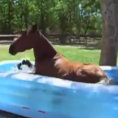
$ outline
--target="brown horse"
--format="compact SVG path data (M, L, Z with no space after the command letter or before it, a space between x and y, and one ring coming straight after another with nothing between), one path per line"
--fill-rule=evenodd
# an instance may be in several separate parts
M70 61L56 51L52 46L44 35L38 30L36 25L33 25L30 30L24 31L21 36L16 39L10 46L9 51L12 55L15 55L16 53L25 51L25 50L33 48L35 58L35 62L36 74L44 75L61 78L64 79L76 81L80 82L93 83L97 83L102 81L102 82L107 84L109 81L109 80L102 69L95 65L91 64L75 63Z

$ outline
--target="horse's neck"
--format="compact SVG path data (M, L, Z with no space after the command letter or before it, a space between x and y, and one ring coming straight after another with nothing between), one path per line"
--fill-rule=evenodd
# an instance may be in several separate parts
M50 59L54 57L57 53L56 51L48 41L46 37L41 34L40 35L40 39L38 40L39 42L38 41L35 48L34 46L34 51L35 61L43 61L49 58Z

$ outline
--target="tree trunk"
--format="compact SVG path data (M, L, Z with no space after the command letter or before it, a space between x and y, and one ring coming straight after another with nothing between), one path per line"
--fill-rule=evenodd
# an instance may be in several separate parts
M102 45L103 43L102 48L100 60L100 65L107 65L116 66L117 60L117 53L118 37L118 11L117 13L118 9L118 0L101 0L101 4L103 19L104 24L103 25L103 30Z

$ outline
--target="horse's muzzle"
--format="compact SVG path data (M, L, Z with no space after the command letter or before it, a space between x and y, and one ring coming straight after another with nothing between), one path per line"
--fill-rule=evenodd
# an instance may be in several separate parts
M13 55L17 54L16 53L14 46L15 45L10 45L9 49L9 53Z

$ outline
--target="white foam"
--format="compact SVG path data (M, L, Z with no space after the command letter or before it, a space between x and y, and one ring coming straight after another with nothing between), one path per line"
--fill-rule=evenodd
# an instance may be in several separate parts
M29 67L26 65L21 65L21 69L19 70L18 68L18 71L28 73L34 73L35 71L35 67L34 66L30 67Z
M41 76L43 77L39 80L37 81L40 83L47 83L53 85L62 87L66 87L70 88L71 87L73 82L72 81L64 80L58 78L50 77L48 77L44 76L46 77Z
M15 73L10 77L13 78L23 80L27 80L32 81L40 77L40 76L26 73L19 72L21 73Z
M99 66L104 70L115 70L113 69L118 70L118 67L116 66Z

